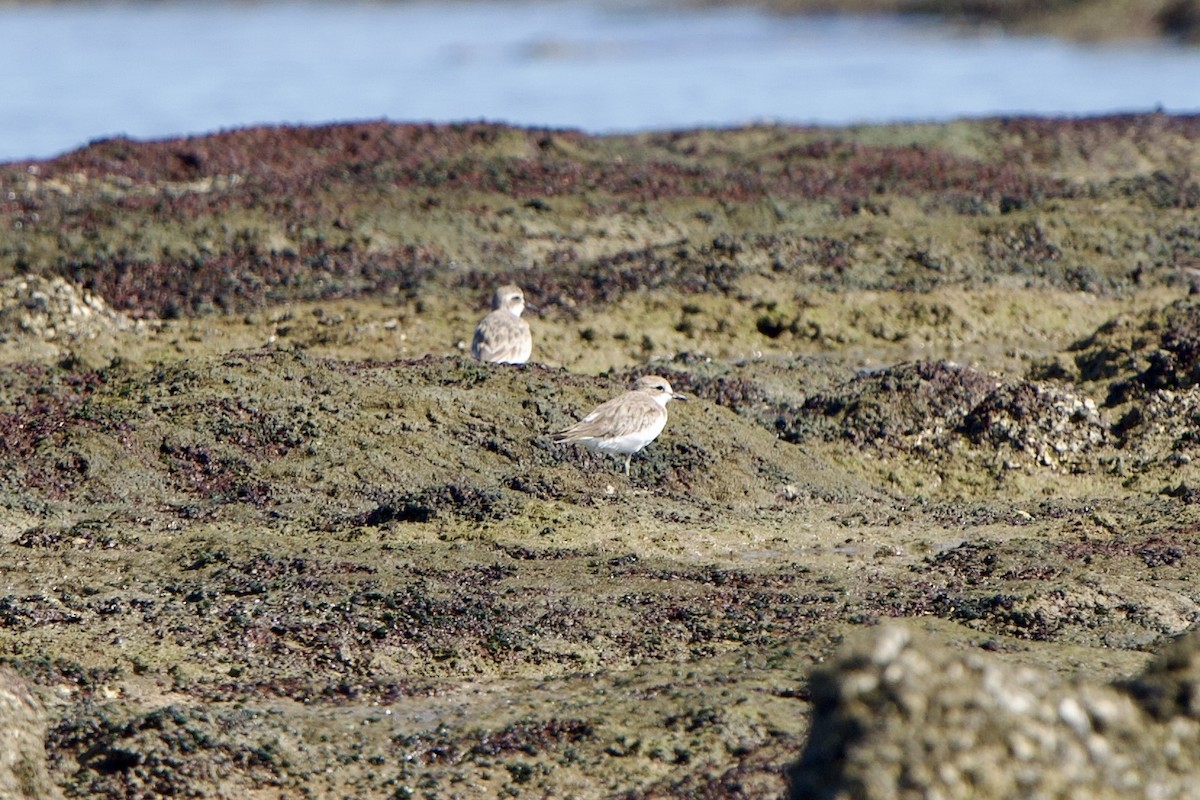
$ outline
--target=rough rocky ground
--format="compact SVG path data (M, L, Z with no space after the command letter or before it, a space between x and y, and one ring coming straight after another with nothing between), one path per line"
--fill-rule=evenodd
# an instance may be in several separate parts
M781 797L808 730L809 676L852 632L897 620L951 650L1092 682L1127 678L1198 618L1200 318L1190 272L1200 265L1200 118L1151 115L1071 120L1016 119L853 129L753 128L597 138L569 131L379 123L245 130L164 142L103 141L49 162L0 164L0 658L46 706L50 774L68 797ZM550 434L644 373L660 373L691 396L625 478L618 463L553 443ZM464 348L496 282L526 287L539 364L488 368L464 358Z

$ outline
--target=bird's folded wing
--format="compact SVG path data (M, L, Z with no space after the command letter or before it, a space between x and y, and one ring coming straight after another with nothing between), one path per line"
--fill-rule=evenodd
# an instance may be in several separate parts
M520 322L505 312L498 314L494 312L483 319L476 328L472 344L472 354L485 361L500 357L514 357L519 354L522 330Z
M598 407L577 424L555 435L561 441L568 441L586 439L604 439L621 437L637 433L649 427L663 410L660 406L651 399L638 395L631 398L620 397L610 400Z

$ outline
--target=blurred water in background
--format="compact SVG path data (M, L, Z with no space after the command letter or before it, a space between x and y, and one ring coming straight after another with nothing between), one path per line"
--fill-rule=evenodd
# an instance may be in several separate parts
M1159 43L1082 45L1045 38L961 35L950 28L916 20L778 16L747 8L691 10L599 2L492 2L303 3L285 2L238 4L207 2L0 5L0 161L53 155L104 136L155 138L273 122L305 123L386 118L399 121L492 120L532 126L575 127L596 133L769 121L836 124L1030 113L1075 115L1162 109L1172 112L1200 111L1200 49Z

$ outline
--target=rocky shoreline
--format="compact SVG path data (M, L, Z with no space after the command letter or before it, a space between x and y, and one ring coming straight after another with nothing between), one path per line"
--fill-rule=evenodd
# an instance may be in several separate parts
M1085 0L1081 2L1044 2L1033 0L752 0L771 9L785 13L821 13L898 14L919 15L973 28L993 29L1028 35L1047 35L1085 41L1164 38L1193 44L1200 40L1200 4L1193 0L1153 0L1149 2L1132 3L1107 0Z
M787 795L815 721L829 721L831 687L863 677L863 652L882 647L911 667L909 639L936 669L1071 686L1093 699L1154 684L1152 659L1200 616L1196 585L1200 321L1192 274L1200 262L1200 118L1157 114L1081 119L1006 119L835 129L766 126L607 137L490 125L359 124L256 128L168 141L108 140L49 161L0 164L0 656L12 692L44 710L22 724L46 741L47 774L66 797L767 797ZM648 373L690 396L631 466L554 442L551 434ZM466 352L494 287L512 282L535 304L533 364L483 366ZM823 796L876 797L851 770L821 776ZM926 687L946 719L977 689L965 678L953 694ZM838 763L859 770L890 753L883 738ZM1120 723L1156 742L1156 714L1130 711ZM1045 788L1068 773L1029 757ZM1157 775L1148 769L1124 788L1135 796Z
M681 7L727 6L736 3L754 4L782 14L909 15L928 18L972 29L996 30L1025 35L1045 35L1084 41L1158 39L1194 44L1200 41L1200 0L1145 0L1135 3L1116 0L938 0L676 0ZM0 0L0 4L50 4L56 0Z

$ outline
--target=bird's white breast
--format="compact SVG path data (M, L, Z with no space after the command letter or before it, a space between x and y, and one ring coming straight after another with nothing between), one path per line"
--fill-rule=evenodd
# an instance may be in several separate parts
M656 415L651 424L639 431L616 437L593 439L582 442L587 446L598 451L617 453L628 455L639 451L655 439L664 429L667 417L665 413L660 415Z

